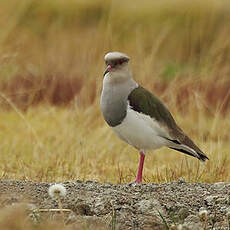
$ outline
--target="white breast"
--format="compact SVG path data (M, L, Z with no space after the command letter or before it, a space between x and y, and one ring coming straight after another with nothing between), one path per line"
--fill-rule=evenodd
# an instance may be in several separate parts
M159 125L159 123L155 120L149 116L135 111L128 107L127 111L127 115L121 124L112 128L116 135L129 144L140 150L158 149L159 148L163 146L166 146L168 142L167 139L161 137L163 136L168 137L168 135L165 129Z

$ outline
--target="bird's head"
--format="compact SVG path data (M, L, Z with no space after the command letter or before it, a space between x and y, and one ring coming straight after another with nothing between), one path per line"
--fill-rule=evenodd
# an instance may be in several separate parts
M104 60L105 58L106 69L104 73L104 77L107 73L110 73L110 76L114 77L114 78L119 76L120 77L124 77L130 75L130 71L128 65L128 63L130 59L126 54L118 52L110 52L106 54Z

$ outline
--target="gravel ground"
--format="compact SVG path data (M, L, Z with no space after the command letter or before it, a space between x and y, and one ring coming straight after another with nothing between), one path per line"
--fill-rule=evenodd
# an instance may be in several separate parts
M0 199L1 209L14 205L25 203L30 211L30 218L35 222L54 213L42 211L42 209L56 209L61 207L70 210L60 214L64 219L66 225L71 225L85 223L93 229L98 225L102 229L190 229L194 230L199 229L229 229L230 215L230 183L219 182L214 184L196 183L186 183L182 178L180 181L160 184L153 183L140 185L124 184L120 184L116 185L108 183L102 184L92 181L63 182L62 184L66 189L66 196L60 200L51 198L47 192L52 183L8 180L0 180ZM198 216L200 212L202 217Z

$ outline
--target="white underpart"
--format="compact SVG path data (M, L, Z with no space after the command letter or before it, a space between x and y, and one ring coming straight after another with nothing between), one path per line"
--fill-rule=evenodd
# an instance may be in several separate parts
M152 150L160 148L164 146L168 146L169 141L162 137L166 137L169 138L169 136L167 132L164 128L160 126L158 122L149 116L142 113L137 112L128 107L127 111L127 115L120 125L113 127L112 128L116 135L120 138L125 141L129 144L140 150L148 150L152 149Z

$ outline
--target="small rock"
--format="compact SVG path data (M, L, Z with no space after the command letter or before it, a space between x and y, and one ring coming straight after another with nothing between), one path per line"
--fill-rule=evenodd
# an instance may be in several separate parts
M177 213L179 220L183 220L182 221L187 217L189 216L189 209L184 207L180 209L179 208L178 215Z
M225 182L217 182L213 184L213 187L217 189L224 189L225 186L229 184Z
M160 204L158 200L152 199L148 199L150 200L143 200L139 201L136 205L137 205L137 210L142 213L145 214L152 213L158 216L159 216L159 215L158 211L159 212L163 215L165 214L165 212L161 205Z
M226 196L224 196L217 198L216 203L221 204L228 204L229 202L229 198L226 194Z
M207 205L209 205L209 206L214 204L216 196L211 195L204 198L205 202L206 200Z
M194 215L189 215L184 221L183 227L184 227L190 230L198 230L202 229L202 223L200 221L199 217Z
M73 205L70 205L69 207L75 214L83 216L92 216L94 214L91 210L90 206L87 204L83 202L79 202L81 203L77 203Z

